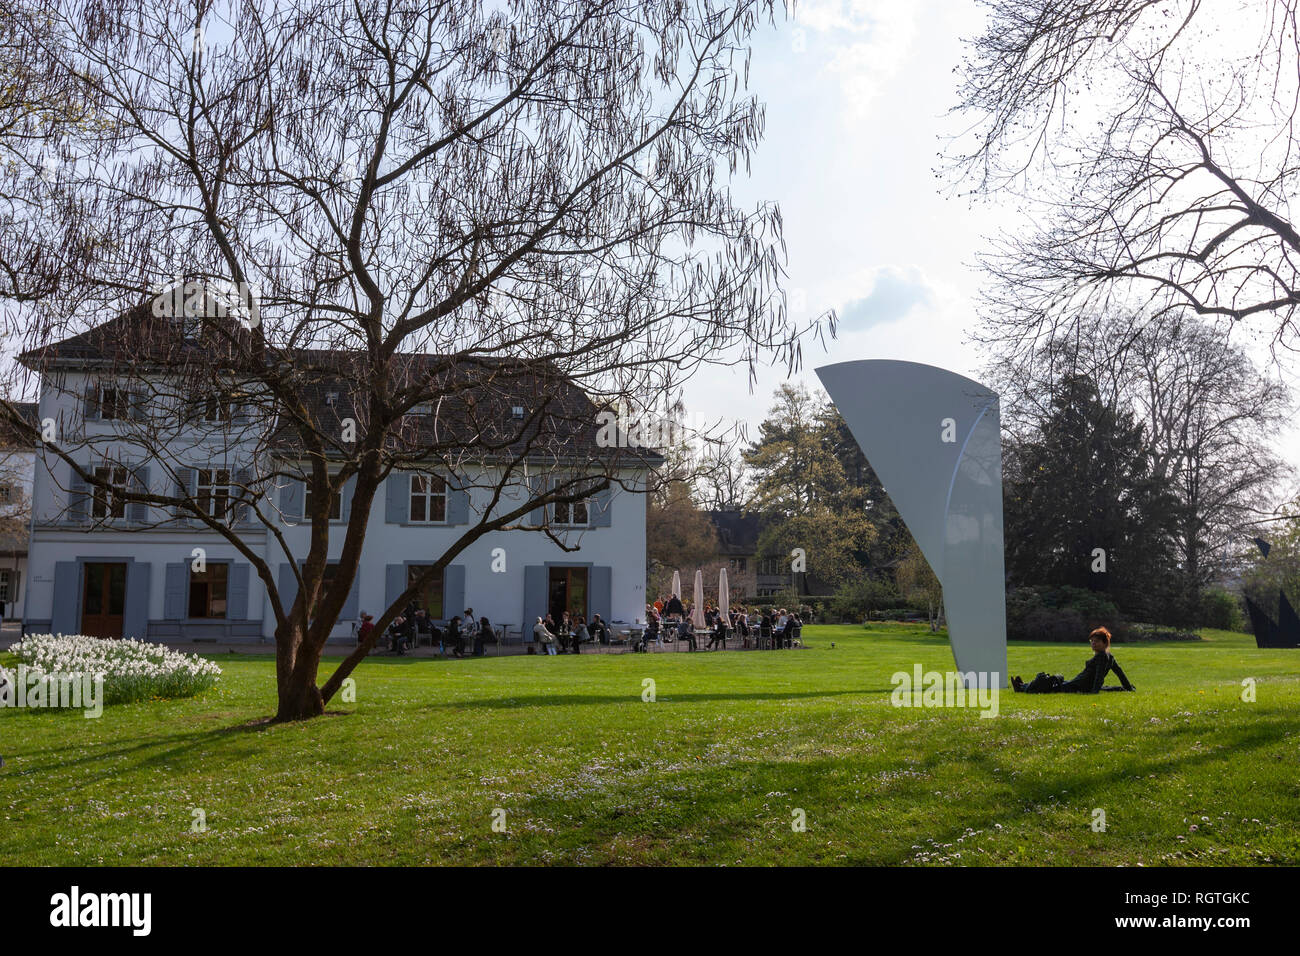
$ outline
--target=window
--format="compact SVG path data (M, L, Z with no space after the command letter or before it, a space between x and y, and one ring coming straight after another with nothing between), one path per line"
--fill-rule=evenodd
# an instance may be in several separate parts
M13 486L9 484L0 484L0 505L4 505L12 503L15 499L15 490Z
M92 505L92 516L96 519L121 518L125 517L125 494L127 479L126 467L109 465L97 467L94 471L95 477L110 484L112 488L106 489L98 485L93 488Z
M446 520L446 486L444 480L439 476L411 475L409 521L414 522L442 522Z
M783 573L782 563L781 559L775 558L764 558L759 560L759 573L767 575L778 575Z
M14 599L10 597L11 580L11 573L9 569L0 570L0 604L7 603Z
M225 423L233 420L235 403L229 396L213 395L206 398L204 408L203 421L210 423Z
M336 407L338 403L339 395L338 391L328 391L325 395L325 405L330 408Z
M584 499L576 502L554 502L554 522L560 525L583 526L587 525L589 520L588 511L588 503Z
M98 389L98 415L101 420L126 420L129 416L129 394L126 389L113 385L101 384Z
M207 564L204 571L198 572L191 568L190 575L188 614L189 618L202 618L225 619L227 612L228 577L229 566L223 563Z
M341 490L336 490L331 492L329 509L327 517L331 521L342 521ZM313 512L313 494L309 484L305 496L305 509L304 516L309 517Z
M415 599L417 606L426 610L430 618L434 620L444 620L443 597L443 575L435 575L433 581L416 594ZM427 571L429 566L425 565L408 565L407 586L413 585L418 577Z
M206 469L198 469L197 474L197 497L199 510L217 520L229 517L232 512L230 497L230 474L228 470Z
M512 419L517 420L522 420L525 414L525 410L523 406L516 406L518 405L512 407L511 414Z
M747 571L747 559L743 557L729 559L732 570L743 573Z

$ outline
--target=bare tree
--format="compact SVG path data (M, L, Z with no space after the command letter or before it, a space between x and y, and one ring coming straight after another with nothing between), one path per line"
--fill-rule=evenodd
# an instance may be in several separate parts
M87 233L96 210L80 203L85 199L66 187L65 164L72 155L68 138L94 122L94 95L59 65L59 38L40 0L0 0L0 302L27 302L48 296L57 291L62 274L84 267L92 252Z
M964 67L958 109L976 123L949 151L955 174L977 191L1003 190L1019 195L1032 218L1026 231L1005 237L983 261L994 280L988 292L982 337L1003 347L1031 349L1037 338L1074 326L1093 336L1089 322L1115 307L1149 316L1190 308L1205 317L1232 323L1253 318L1275 345L1294 346L1294 318L1300 305L1299 238L1289 204L1298 184L1296 107L1300 93L1300 49L1294 0L1229 5L1190 0L1085 0L1064 4L1043 0L985 0L989 18Z
M1226 346L1215 330L1185 308L1180 314L1168 310L1147 320L1116 312L1088 320L1092 335L1064 331L1031 352L1007 351L989 370L999 385L1010 430L1023 435L1046 416L1054 383L1079 375L1096 384L1103 406L1132 412L1143 425L1150 453L1153 480L1174 492L1178 502L1175 534L1184 595L1190 602L1232 563L1247 531L1265 514L1287 471L1269 447L1290 410L1288 390L1279 382L1261 374L1241 347Z
M529 527L572 549L538 508L589 501L614 484L642 492L653 450L598 442L597 410L619 405L658 408L700 367L778 358L794 366L799 344L778 285L784 256L777 208L739 209L727 186L761 139L763 107L742 92L748 35L775 14L770 0L726 4L613 0L543 0L510 6L434 0L183 3L74 0L49 5L55 42L42 47L95 105L97 121L77 131L63 175L82 206L102 209L93 262L40 301L10 311L10 330L31 346L23 361L57 385L67 364L88 349L106 357L132 411L99 430L72 416L45 447L95 514L137 503L153 521L183 521L220 536L250 561L269 594L276 624L279 720L316 716L370 648L363 645L321 684L319 659L357 571L372 503L391 470L415 471L480 494L467 531L376 620L377 635L412 596L476 539L495 530ZM278 490L291 480L305 483L310 544L302 555L287 541ZM182 491L199 447L228 475L229 507ZM265 526L294 572L295 596L287 601L248 530ZM327 581L330 511L341 494L350 502L340 558ZM129 474L88 465L133 448ZM188 297L182 278L203 291Z

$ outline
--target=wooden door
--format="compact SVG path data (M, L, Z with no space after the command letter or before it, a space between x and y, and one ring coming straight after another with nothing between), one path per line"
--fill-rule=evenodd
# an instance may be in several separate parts
M561 621L563 612L567 610L574 621L580 615L586 617L588 613L588 569L584 567L551 567L550 572L550 581L548 609L557 624Z
M83 567L83 591L81 633L85 635L106 638L119 638L123 636L126 589L126 562L86 562Z

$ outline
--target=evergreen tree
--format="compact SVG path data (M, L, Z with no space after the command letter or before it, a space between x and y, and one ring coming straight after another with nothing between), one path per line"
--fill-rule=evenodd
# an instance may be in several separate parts
M1176 501L1153 472L1144 429L1131 415L1103 402L1094 383L1083 375L1066 376L1053 388L1046 416L1032 436L1008 449L1005 488L1006 565L1012 583L1023 585L1068 585L1106 592L1131 618L1156 619L1169 613L1168 600L1177 570L1172 535L1176 518Z

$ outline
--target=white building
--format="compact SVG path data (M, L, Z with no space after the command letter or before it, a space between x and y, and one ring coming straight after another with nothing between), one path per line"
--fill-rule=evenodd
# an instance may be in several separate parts
M15 431L0 427L0 615L6 620L21 620L23 616L30 526L30 506L35 465L35 450L31 442ZM31 424L35 423L36 407L35 403L13 403L13 407Z
M23 617L24 633L79 633L170 641L254 641L272 638L276 623L267 592L253 565L217 532L154 507L89 491L64 460L42 447L35 454L32 526ZM541 532L522 529L490 532L458 555L423 600L434 618L446 620L466 609L530 638L536 616L564 609L631 624L644 614L646 496L615 486L582 504L552 506L544 520L575 551L567 552ZM51 421L80 465L119 484L186 496L218 509L253 464L240 457L251 444L239 437L239 419L208 399L210 426L184 426L170 443L172 465L132 450L127 423L174 414L162 398L147 398L140 386L116 378L113 357L97 346L114 338L92 332L23 355L20 360L42 376L38 420ZM412 570L433 562L488 507L491 461L446 480L394 470L370 510L360 570L331 639L350 638L363 610L378 615L406 588ZM285 480L262 502L299 562L307 554L311 529L302 523L304 484ZM245 511L235 520L243 540L270 566L287 609L295 594L292 570L274 535ZM349 484L331 505L338 536L330 535L330 559L339 556L351 506ZM495 513L504 514L530 498L523 482L507 490ZM620 472L628 488L644 487L645 468ZM531 464L534 475L557 468L554 456ZM528 524L541 524L543 516L535 511ZM289 454L271 443L269 455Z

